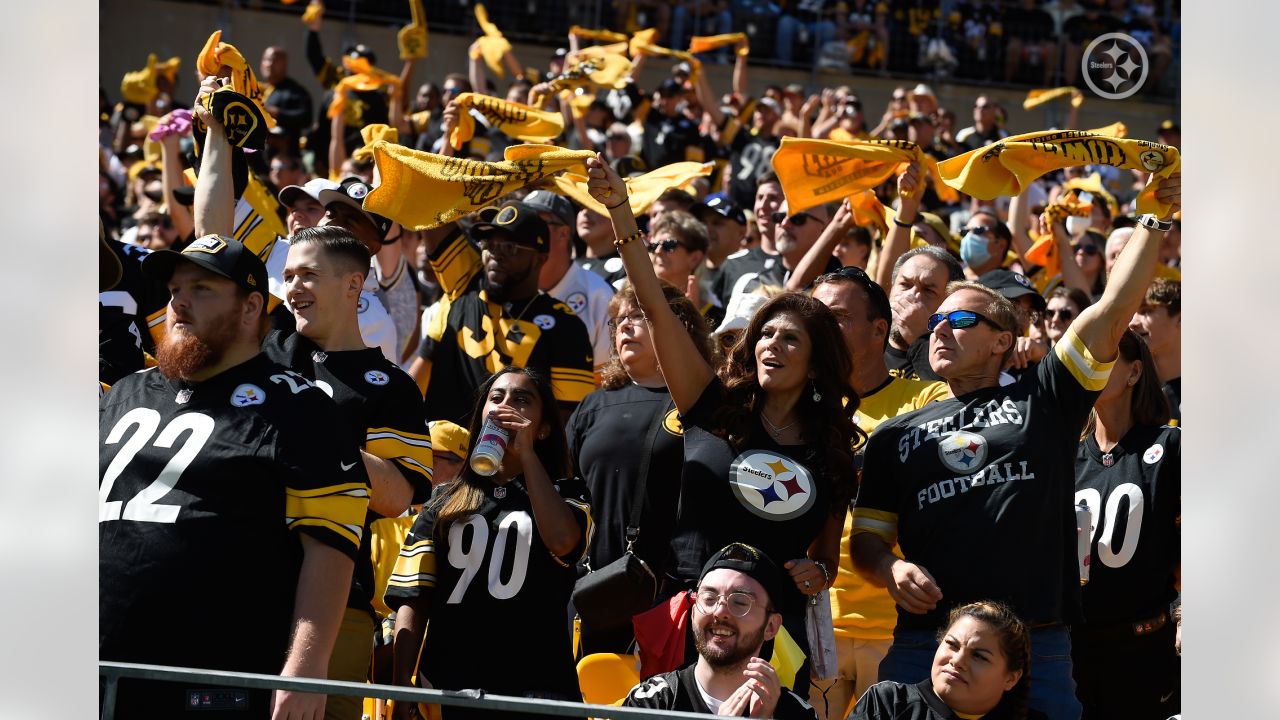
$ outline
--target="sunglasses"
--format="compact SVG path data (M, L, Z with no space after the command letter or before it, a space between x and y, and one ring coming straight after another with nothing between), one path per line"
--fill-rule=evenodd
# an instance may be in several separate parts
M1088 244L1082 244L1075 246L1074 253L1082 253L1088 256L1094 256L1099 254L1099 250L1096 245Z
M506 240L486 239L480 241L478 244L482 252L486 252L492 255L511 256L516 254L521 251L527 251L534 252L536 248Z
M1066 308L1060 309L1048 309L1044 312L1044 316L1052 319L1063 321L1070 321L1075 316L1075 312L1073 310Z
M678 240L672 239L669 239L658 242L650 242L645 244L649 253L655 253L660 249L664 252L671 253L678 247L682 247Z
M995 322L984 316L975 312L966 310L957 310L947 313L936 313L929 318L927 329L931 332L945 320L952 329L964 329L972 327L981 322L986 322L997 330L1004 331L1005 329Z
M993 231L993 228L984 226L977 226L966 228L966 232L979 236L983 236Z
M817 220L817 218L805 212L801 212L789 216L785 213L781 212L775 212L770 215L772 220L775 224L779 224L789 219L792 224L798 227L802 227L810 220Z

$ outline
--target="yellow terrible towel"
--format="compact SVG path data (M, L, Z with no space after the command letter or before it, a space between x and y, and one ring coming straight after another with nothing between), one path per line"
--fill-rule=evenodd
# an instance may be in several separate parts
M524 104L508 102L496 97L468 92L460 94L456 99L459 108L458 123L451 132L449 140L451 147L457 150L474 136L476 121L468 110L473 109L479 112L495 127L508 136L532 143L544 144L559 136L564 130L564 118L559 112L544 112Z
M569 34L583 39L601 42L616 43L625 42L629 39L626 34L603 29L588 29L574 24L570 29Z
M348 74L335 85L332 100L327 112L327 117L332 118L342 112L346 104L348 91L354 90L363 92L377 89L384 86L399 87L401 81L398 76L372 65L367 58L361 57L344 56L341 63Z
M745 44L747 37L745 33L738 32L711 36L693 36L690 43L689 52L694 54L708 52L723 47L740 43L745 43L736 51L739 56L746 56L749 52L749 46Z
M1028 110L1061 97L1070 95L1072 107L1079 107L1083 104L1084 98L1083 93L1076 88L1068 86L1051 89L1032 89L1022 103L1024 110Z
M362 127L360 132L365 145L355 150L352 154L352 159L362 164L373 160L373 152L372 147L376 142L383 141L391 143L398 143L398 130L385 124L376 123Z
M197 58L197 67L204 76L216 76L222 74L222 67L229 68L232 91L248 98L256 105L268 129L274 128L276 124L275 118L264 110L265 94L252 69L238 49L228 43L221 42L221 30L216 30L210 36Z
M492 203L502 196L537 180L571 168L583 168L584 160L595 155L590 151L573 151L550 145L517 145L506 148L503 161L491 162L441 156L385 142L377 142L372 146L381 184L365 198L364 207L367 211L383 215L410 229L423 230L440 226Z
M1125 169L1142 169L1164 178L1180 170L1180 154L1176 148L1142 140L1120 138L1089 131L1042 131L1015 136L985 147L956 156L939 164L943 179L950 186L983 200L990 200L1003 195L1018 195L1033 180L1053 170L1090 164L1103 164ZM1155 201L1155 185L1150 184L1138 195L1137 208L1139 213L1154 213L1160 217L1167 217L1173 208Z
M709 176L714 170L714 163L700 163L687 161L669 164L638 177L625 179L628 195L628 201L633 213L638 215L646 212L650 205L666 190L672 188L683 188L697 178ZM555 191L572 199L580 205L599 214L609 217L608 209L592 197L587 189L588 178L582 173L565 173L554 178Z
M784 137L779 148L772 158L772 165L780 180L790 212L794 213L823 203L832 202L865 190L871 190L895 174L905 171L907 164L915 162L934 179L935 190L943 201L953 202L958 198L955 191L940 183L937 163L914 143L906 141L864 140L845 142Z
M475 17L484 33L477 41L481 55L489 69L500 78L505 77L505 72L502 64L502 60L506 53L511 50L511 46L498 28L489 19L485 6L481 3L476 3L474 10Z

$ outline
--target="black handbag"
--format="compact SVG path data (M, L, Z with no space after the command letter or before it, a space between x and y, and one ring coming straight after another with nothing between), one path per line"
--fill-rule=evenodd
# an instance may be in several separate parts
M643 505L650 460L658 428L661 424L665 413L660 413L652 424L646 439L645 452L642 456L638 481L633 490L632 504L626 529L627 546L623 555L602 568L592 570L588 562L588 573L577 580L572 596L574 606L584 626L601 632L629 625L633 616L651 608L659 585L656 575L644 560L634 554L633 549L640 530L639 523Z

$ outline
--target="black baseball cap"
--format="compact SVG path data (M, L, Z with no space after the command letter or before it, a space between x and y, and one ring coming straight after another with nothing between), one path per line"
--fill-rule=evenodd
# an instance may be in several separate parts
M723 194L718 193L708 196L705 202L696 203L692 208L692 213L697 217L701 218L706 211L712 211L740 225L746 225L746 212L742 207Z
M179 261L187 261L213 273L231 280L244 289L262 294L265 302L268 298L268 286L267 271L261 259L237 240L223 235L210 234L198 238L180 252L166 249L153 252L145 257L141 265L144 274L162 283L168 283Z
M359 177L351 176L342 180L336 189L320 189L317 196L318 201L326 207L332 203L343 203L360 210L373 224L379 234L378 239L385 237L392 224L391 220L378 214L367 211L363 205L365 199L374 188Z
M769 602L776 608L782 600L787 583L781 571L775 563L759 549L743 543L731 543L713 555L704 566L699 577L699 585L711 571L722 568L735 570L748 576L760 583L767 593Z
M548 190L540 189L530 192L522 201L539 212L545 212L554 216L570 229L574 227L577 213L572 202L562 196Z
M1007 269L999 268L987 272L978 278L978 283L998 292L1006 298L1013 301L1022 296L1032 296L1033 303L1039 310L1043 310L1047 305L1046 301L1032 286L1029 280L1022 274Z
M674 78L668 77L659 84L655 92L659 95L666 97L685 93L686 89L684 85Z
M549 251L549 230L546 224L538 215L537 209L527 203L516 201L508 201L497 207L490 206L482 209L477 213L479 220L473 224L470 233L476 241L484 240L499 231L508 233L513 241L544 253Z

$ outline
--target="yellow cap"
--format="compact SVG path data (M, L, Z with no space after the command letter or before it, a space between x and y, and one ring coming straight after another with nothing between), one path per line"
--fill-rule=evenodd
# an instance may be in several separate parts
M465 459L468 453L469 433L465 428L446 420L437 420L428 423L429 432L434 452L448 452Z

